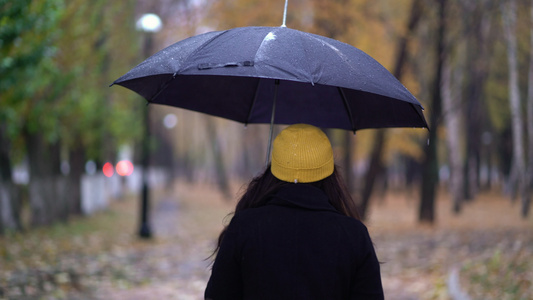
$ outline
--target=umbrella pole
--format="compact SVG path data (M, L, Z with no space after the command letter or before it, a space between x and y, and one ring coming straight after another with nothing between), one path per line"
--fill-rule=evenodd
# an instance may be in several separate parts
M285 1L284 11L283 18L283 22L281 26L282 27L286 27L286 18L287 12L288 0Z
M268 144L267 152L265 162L265 167L267 167L269 163L270 159L271 152L272 146L273 128L275 116L276 102L277 98L278 88L280 83L280 79L276 79L275 82L275 86L273 104L272 112L271 117L270 130Z

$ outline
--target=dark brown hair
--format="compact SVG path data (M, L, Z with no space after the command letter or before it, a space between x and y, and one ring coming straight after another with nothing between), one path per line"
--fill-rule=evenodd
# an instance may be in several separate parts
M252 179L244 191L235 208L234 214L246 209L264 206L277 192L282 187L293 183L282 181L276 178L272 173L269 165L262 174ZM299 184L310 184L322 190L327 196L331 205L342 214L360 220L356 205L349 192L336 165L333 172L333 174L319 181L310 183L296 183ZM218 239L217 246L212 256L215 255L220 247L226 228L224 228L220 234Z

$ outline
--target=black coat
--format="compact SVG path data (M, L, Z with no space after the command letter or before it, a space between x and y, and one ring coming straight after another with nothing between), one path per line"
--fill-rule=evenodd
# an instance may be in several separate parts
M265 206L241 211L234 216L229 225L214 263L211 275L205 293L205 298L214 300L231 299L271 300L296 299L384 299L379 264L367 229L360 221L343 215L335 210L321 190L308 184L290 184L283 188Z

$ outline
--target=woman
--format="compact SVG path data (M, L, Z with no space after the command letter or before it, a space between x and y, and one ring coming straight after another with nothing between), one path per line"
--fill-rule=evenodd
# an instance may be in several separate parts
M205 299L219 300L226 299L322 299L384 299L381 281L379 264L367 229L360 221L353 201L335 168L331 145L326 135L316 127L304 124L296 124L286 128L274 139L271 164L262 175L254 178L236 206L235 213L230 223L220 234L211 276L205 290Z

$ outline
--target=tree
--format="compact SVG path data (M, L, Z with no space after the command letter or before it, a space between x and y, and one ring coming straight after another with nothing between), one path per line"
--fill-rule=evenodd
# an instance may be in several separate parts
M452 75L453 67L450 60L445 64L442 79L442 93L444 113L443 114L447 130L446 130L448 157L450 168L450 179L449 188L452 199L453 207L453 212L457 214L461 211L461 206L464 199L463 161L461 152L462 148L461 141L462 136L461 131L461 113L462 109L461 86L464 71L462 66L464 62L464 55L458 53L459 58Z
M231 196L228 175L226 171L226 166L223 158L221 146L217 135L217 131L214 118L206 118L206 129L208 138L211 142L213 153L215 167L217 184L221 192L226 200L230 200L232 195Z
M527 183L528 193L531 194L533 187L533 26L530 26L530 50L528 80L527 112L527 121L528 143L528 158L527 179L528 179ZM527 203L524 203L524 209L528 214L531 199L527 198ZM533 2L532 0L530 10L530 22L533 24Z
M444 37L446 29L446 0L436 0L438 5L437 10L438 15L437 22L437 31L435 53L435 70L431 93L432 102L431 103L431 108L429 140L429 144L426 148L423 166L423 171L421 191L421 197L419 211L419 221L423 222L432 223L435 221L435 205L436 189L438 182L438 167L437 148L438 144L437 133L441 115L441 104L442 106L441 90L442 74L444 62Z
M384 145L386 134L386 130L378 130L376 134L370 159L370 163L365 176L365 184L362 193L361 202L359 206L359 212L362 218L365 219L367 209L377 175L383 172L383 159ZM414 0L411 6L410 15L407 21L407 30L404 36L399 39L396 52L396 60L393 74L400 80L402 76L403 67L407 60L408 43L411 36L414 32L422 15L422 0Z
M17 229L21 228L18 206L20 202L10 174L13 163L19 161L23 156L18 153L25 151L25 147L22 139L24 128L41 128L43 139L54 139L53 130L57 124L53 117L44 123L38 124L37 120L42 118L43 108L51 95L56 94L57 90L50 86L56 77L57 71L52 62L55 49L50 45L56 34L53 29L61 16L61 9L62 1L38 1L24 0L22 1L0 1L0 42L0 93L2 97L0 104L0 142L3 148L0 152L0 167L3 171L0 179L1 201L1 207L9 209L0 213L0 223L10 228ZM32 104L35 110L31 109Z
M90 158L102 166L105 161L115 161L117 149L124 144L130 144L139 139L142 131L142 125L139 121L144 104L136 95L127 93L117 88L107 89L110 83L128 70L133 64L138 62L140 54L141 35L135 30L135 10L134 1L129 1L111 4L105 1L94 1L90 2L75 0L68 3L65 7L65 17L61 19L61 27L69 30L63 30L58 43L61 52L55 61L64 74L68 74L71 78L60 100L62 110L61 145L70 164L70 172L66 178L68 187L65 191L68 200L67 204L71 213L79 214L81 210L80 203L80 184L85 162Z
M465 95L467 100L465 113L466 115L466 158L464 166L464 196L465 200L473 200L479 191L479 177L482 141L483 126L486 125L485 119L486 113L483 98L483 90L489 73L487 69L488 64L486 63L489 56L489 38L491 35L492 1L465 1L460 3L464 12L466 22L464 32L467 39L466 60L467 81Z
M0 235L7 229L16 230L21 229L22 226L20 222L20 199L18 195L16 186L13 184L11 164L9 160L10 156L10 145L7 138L5 138L6 133L5 130L5 124L0 124Z
M77 0L69 2L62 7L64 14L60 17L54 44L58 45L56 54L52 59L51 63L57 71L54 82L50 86L54 87L55 93L42 93L48 100L41 107L32 104L29 108L31 112L44 114L54 121L50 134L51 139L41 140L41 127L27 127L25 131L26 143L35 146L27 148L30 168L30 199L33 210L33 224L48 224L59 218L65 221L70 212L80 213L80 181L84 163L88 156L98 162L114 159L114 153L121 143L135 137L140 132L131 104L124 102L130 98L121 99L114 97L115 90L105 89L115 76L113 72L120 72L118 66L131 63L133 55L130 48L118 47L136 40L132 36L134 20L132 7L124 10L121 4L110 5L105 1L86 2ZM70 154L67 158L72 166L70 176L65 177L59 172L60 151ZM121 18L126 18L121 24L127 24L115 30L122 33L122 37L118 37L109 33L116 21L114 12L122 10ZM42 118L31 117L29 121L43 122ZM42 157L48 153L50 159Z
M105 89L116 75L109 71L120 65L131 65L132 51L135 47L120 49L114 45L124 45L135 40L131 38L134 22L121 22L132 26L122 26L116 30L118 35L110 34L110 23L116 21L115 12L121 10L120 18L133 18L133 5L124 10L121 3L110 5L105 1L92 2L72 1L65 3L61 0L45 1L28 1L1 1L2 26L0 30L1 58L0 91L2 98L0 105L0 122L2 145L9 145L9 151L1 151L2 170L10 170L12 165L27 156L30 169L30 184L29 189L32 223L36 225L49 224L58 219L65 220L71 212L79 212L79 180L87 154L98 160L103 153L115 152L114 145L134 138L139 127L134 122L135 118L130 105ZM60 170L60 161L69 159L71 163L71 176L65 177ZM78 185L78 190L67 188ZM117 137L112 142L109 137ZM119 39L128 39L127 43Z
M516 29L516 0L510 0L502 4L502 9L503 23L507 48L507 55L509 66L509 101L511 112L513 139L513 167L516 180L517 180L518 192L522 200L522 216L527 218L528 212L529 200L527 195L525 161L523 140L524 136L523 129L523 118L522 114L518 76Z
M210 22L209 26L220 30L245 26L281 26L283 18L283 5L282 1L239 0L226 2L218 1L213 1L207 18ZM297 2L289 2L287 21L289 27L291 27L293 15L296 10Z

